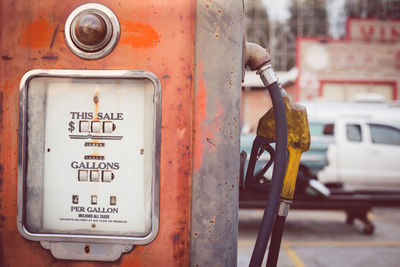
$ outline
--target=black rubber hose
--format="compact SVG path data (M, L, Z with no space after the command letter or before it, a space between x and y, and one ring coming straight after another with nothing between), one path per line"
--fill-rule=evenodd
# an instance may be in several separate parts
M286 217L287 216L281 216L277 215L275 221L273 231L272 233L270 246L269 248L267 262L266 266L269 267L273 267L277 266L277 262L278 260L281 243L284 228Z
M287 135L287 128L286 115L282 96L280 87L276 81L267 87L268 88L273 106L276 131L276 146L275 150L276 155L273 170L272 180L269 195L259 231L249 266L252 267L257 267L261 266L264 256L270 235L271 235L273 223L279 206L281 189L286 168Z

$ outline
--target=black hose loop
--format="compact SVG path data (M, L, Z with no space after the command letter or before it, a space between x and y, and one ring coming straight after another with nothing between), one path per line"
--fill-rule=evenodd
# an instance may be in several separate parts
M285 109L280 87L277 82L274 82L267 87L268 88L273 106L276 131L276 154L272 177L271 187L265 210L263 216L255 245L249 266L252 267L257 267L261 266L272 229L279 205L282 186L286 168L287 135L287 126ZM265 84L264 78L263 80Z

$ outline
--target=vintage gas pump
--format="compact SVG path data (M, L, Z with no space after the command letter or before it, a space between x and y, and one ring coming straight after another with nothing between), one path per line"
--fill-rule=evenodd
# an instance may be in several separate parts
M82 1L25 1L5 0L0 3L1 38L0 97L0 266L56 266L68 264L78 266L114 265L125 266L232 266L236 265L240 118L240 89L242 78L243 3L239 1L116 1L104 0L93 3Z
M114 265L125 266L236 266L237 249L237 224L239 177L240 102L241 84L245 62L251 65L252 51L245 57L246 45L243 41L243 1L99 1L92 3L81 1L22 1L6 0L1 2L0 17L1 27L0 46L2 51L0 85L0 266L20 266L26 264L37 266L56 266L68 264L78 266ZM286 167L286 140L283 103L279 90L273 90L275 108L276 138L275 175L281 178L274 179L272 192L279 197L282 178ZM261 74L270 69L256 64ZM277 208L270 211L274 219Z

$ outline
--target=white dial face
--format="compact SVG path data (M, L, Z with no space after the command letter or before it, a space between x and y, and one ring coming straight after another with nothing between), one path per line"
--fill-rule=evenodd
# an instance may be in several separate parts
M141 79L84 79L62 78L34 78L31 87L40 84L45 87L45 122L42 223L42 230L52 233L65 232L88 234L104 233L108 234L144 236L151 231L153 159L154 146L153 121L153 98L154 88L151 82Z

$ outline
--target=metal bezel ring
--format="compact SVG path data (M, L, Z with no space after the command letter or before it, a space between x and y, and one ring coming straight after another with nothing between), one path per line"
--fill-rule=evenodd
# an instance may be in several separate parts
M116 16L110 9L103 5L95 3L89 3L80 6L73 10L67 19L65 25L65 30L64 30L66 42L68 46L74 54L81 58L88 59L98 59L103 57L109 54L113 50L119 39L120 33L120 26L118 20ZM108 30L105 38L100 44L96 46L95 51L89 51L88 47L80 43L74 35L74 29L77 19L85 13L92 13L97 15L101 17L104 21Z

